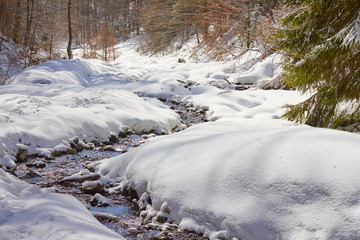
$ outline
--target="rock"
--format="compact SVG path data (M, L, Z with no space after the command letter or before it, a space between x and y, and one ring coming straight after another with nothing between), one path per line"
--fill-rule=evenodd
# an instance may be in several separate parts
M60 183L65 182L75 182L82 183L86 181L95 181L99 179L101 177L99 173L94 173L87 169L85 169L71 176L67 177L66 177L60 181Z
M78 152L82 151L82 147L78 145L80 144L76 143L73 143L71 142L70 144L71 148Z
M92 194L100 193L104 191L104 186L102 182L100 181L87 181L82 184L81 188L84 193Z
M91 198L90 203L91 206L105 207L110 205L108 201L105 197L98 193L97 193Z
M78 154L77 150L72 148L69 148L65 150L56 150L51 153L51 155L50 159L55 159L55 157L60 156L63 154L71 154L76 155ZM71 144L70 145L71 147Z
M157 213L155 219L156 221L160 223L164 223L167 222L170 216L169 213L166 213L161 211ZM170 210L169 211L170 213Z
M37 160L26 164L27 168L28 167L43 168L46 167L46 163L44 161L40 160Z
M86 170L87 168L90 172L94 173L95 171L95 167L94 166L90 164L86 164L85 168L86 166Z
M156 221L160 223L164 223L167 222L168 218L164 216L157 216L156 219Z
M116 216L106 213L98 212L91 212L94 217L100 221L108 219L109 220L116 222L120 221L119 220Z
M164 202L161 207L160 210L161 212L165 213L170 214L170 210L168 205L167 202Z
M149 139L157 136L155 135L157 134L152 133L150 134L145 134L141 136L143 139Z
M187 62L183 59L181 58L178 58L178 63L185 63Z
M118 143L119 142L119 138L117 134L115 133L111 133L110 138L109 136L109 141L112 143Z
M149 238L152 240L169 240L174 239L175 236L170 232L168 231L162 231L164 232L160 232L159 234L154 235Z
M26 175L20 176L18 177L21 179L27 179L40 177L42 176L38 174L30 170L30 171L25 174Z
M21 147L23 146L19 147L16 155L17 162L25 162L28 156L28 149L25 147Z
M64 153L68 154L72 154L76 155L77 154L77 150L72 148L70 148Z
M103 147L103 151L110 151L115 152L116 150L114 146L110 145L107 145Z
M147 192L144 192L138 201L139 210L145 210L149 204L151 204L150 196L149 196Z
M129 135L128 131L124 130L123 130L119 132L118 136L123 138L126 137L127 137L128 133Z
M79 138L77 137L75 137L71 139L71 143L72 142L75 144L79 144Z
M141 211L140 213L140 217L143 219L145 219L147 216L148 212L146 211Z

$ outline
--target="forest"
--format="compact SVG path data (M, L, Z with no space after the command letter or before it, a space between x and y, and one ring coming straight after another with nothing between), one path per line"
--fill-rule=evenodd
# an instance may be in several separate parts
M132 36L144 33L148 34L146 42L149 51L158 51L167 48L175 38L180 39L182 43L186 42L191 36L196 35L198 44L204 44L210 48L216 48L219 56L225 51L230 52L235 36L244 49L257 45L266 43L265 38L267 34L263 31L278 19L279 4L277 0L269 1L228 1L224 0L218 1L194 1L188 0L184 1L138 0L134 1L128 0L102 1L58 1L28 0L10 1L2 0L0 4L1 16L1 31L4 35L27 48L26 56L29 65L32 65L37 52L41 49L47 52L49 59L58 57L56 50L69 39L69 25L71 29L73 47L87 47L86 56L91 58L96 48L110 48L120 39L124 40ZM108 56L102 56L106 60Z
M99 58L106 61L117 58L114 47L119 40L123 40L145 33L146 37L139 46L142 51L155 53L161 51L179 48L191 38L195 36L198 46L202 48L202 53L207 54L213 59L219 61L236 52L241 54L255 48L265 56L275 52L281 52L293 60L291 64L284 64L287 73L284 81L292 87L306 91L314 88L319 92L302 104L290 107L285 116L286 118L316 126L329 127L336 127L355 123L360 117L359 106L355 102L351 114L339 108L342 101L359 100L358 70L359 62L359 2L355 0L322 1L316 2L309 1L221 0L202 1L192 0L165 1L161 0L68 1L44 0L20 0L14 1L0 0L0 29L2 36L0 43L1 50L5 48L4 42L10 39L21 46L21 52L11 58L8 71L4 71L1 82L4 82L11 67L24 68L48 60L64 57L58 51L67 45L67 57L72 59L71 48L83 48L83 58ZM292 64L300 60L301 64ZM328 71L330 65L333 71ZM354 91L344 91L350 89Z
M359 239L360 235L360 147L360 0L0 0L0 239L58 240L143 239L206 240Z

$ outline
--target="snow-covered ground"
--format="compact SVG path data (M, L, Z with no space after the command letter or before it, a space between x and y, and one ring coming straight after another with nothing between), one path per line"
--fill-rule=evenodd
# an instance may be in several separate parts
M162 214L161 209L165 202L170 212L169 219L186 229L204 233L212 239L236 237L242 239L349 239L358 237L360 220L359 209L359 151L360 137L350 133L306 127L280 127L277 123L266 125L262 122L253 120L239 123L218 122L203 124L174 135L156 138L143 146L122 156L116 157L94 165L98 171L112 181L118 182L120 188L133 187L140 196L144 194L149 195L152 201L152 206L145 209L143 215L148 214L150 219Z
M101 225L81 203L75 198L68 195L52 193L49 191L40 189L35 185L31 185L21 181L0 169L0 232L2 240L13 240L17 239L38 240L46 240L50 239L55 240L78 240L87 239L91 240L108 239L123 239L114 232Z
M111 135L126 131L166 133L170 135L153 138L140 147L120 156L92 164L94 168L104 176L103 180L115 185L113 191L129 187L136 190L140 198L139 203L144 209L141 215L149 221L155 221L160 215L186 229L202 233L213 239L226 238L243 239L351 239L360 237L359 178L360 136L334 130L326 130L302 126L280 119L283 110L281 106L301 101L307 98L295 91L250 89L245 91L236 91L228 83L254 84L277 78L282 69L276 64L281 58L275 54L252 66L244 66L260 56L256 52L245 54L242 59L226 62L195 62L181 53L174 56L149 56L137 54L131 41L119 44L120 57L116 61L107 63L96 60L57 60L32 67L14 77L11 84L0 87L0 164L5 168L14 168L18 150L26 148L32 154L51 156L52 151L66 151L75 137L85 142L94 141L106 141ZM32 239L43 239L42 226L48 227L49 215L56 224L52 225L53 232L64 230L65 239L80 239L79 235L110 239L113 235L96 223L83 207L72 198L51 193L46 193L19 181L1 171L0 203L4 212L1 216L13 216L14 222L22 222L17 225L5 218L0 218L2 225L0 229L1 236L11 239L31 233ZM209 122L198 125L177 133L185 128L177 114L154 97L161 99L170 99L206 111ZM45 202L48 207L39 212L33 210L32 206ZM82 224L72 224L74 212L79 212ZM73 212L63 211L59 202L65 210L67 204L73 208ZM19 188L11 189L7 183L14 183ZM48 239L57 239L50 230ZM179 57L184 58L187 63L179 63ZM15 233L21 227L28 231ZM150 197L153 205L145 204ZM99 229L96 235L92 235L95 229ZM92 224L97 227L88 228Z

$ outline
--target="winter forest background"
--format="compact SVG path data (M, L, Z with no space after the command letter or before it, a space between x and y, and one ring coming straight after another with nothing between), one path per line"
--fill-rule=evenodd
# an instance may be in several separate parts
M99 58L106 61L117 58L114 47L119 40L124 40L140 34L146 34L143 40L139 43L138 50L146 52L173 51L178 49L192 37L196 38L198 46L193 49L194 57L198 54L204 54L217 61L225 60L229 55L239 56L252 49L261 52L264 57L274 52L281 52L291 60L285 62L285 83L302 91L314 89L319 92L302 104L290 107L285 116L289 119L307 123L314 126L335 127L352 124L360 118L358 104L354 102L350 111L340 108L341 103L360 99L358 80L359 76L359 2L355 0L333 1L281 1L243 0L239 1L227 0L202 1L192 0L167 1L157 0L71 1L17 0L0 0L1 50L6 52L6 42L12 41L19 46L18 51L0 60L8 63L1 73L1 82L5 83L12 70L21 69L48 60L65 56L60 50L66 48L65 43L70 48L83 48L83 58Z

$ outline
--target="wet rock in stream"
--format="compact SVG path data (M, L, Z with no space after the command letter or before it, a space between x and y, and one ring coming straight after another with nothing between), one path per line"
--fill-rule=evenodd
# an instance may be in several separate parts
M91 199L89 203L90 203L91 206L104 207L110 206L110 204L108 200L102 195L98 193L96 193Z
M82 183L86 181L95 181L97 180L101 177L99 173L94 173L90 171L87 169L83 169L83 170L79 172L68 177L66 177L59 181L59 183L72 182Z
M100 181L85 181L81 186L81 190L85 193L89 194L94 195L97 193L101 193L105 191L104 184Z
M21 144L18 145L19 148L18 148L16 156L17 162L25 162L27 160L28 156L28 150L26 146Z
M37 168L42 168L46 167L46 162L43 160L34 160L36 161L32 161L28 163L26 163L26 166L32 168L30 167Z

